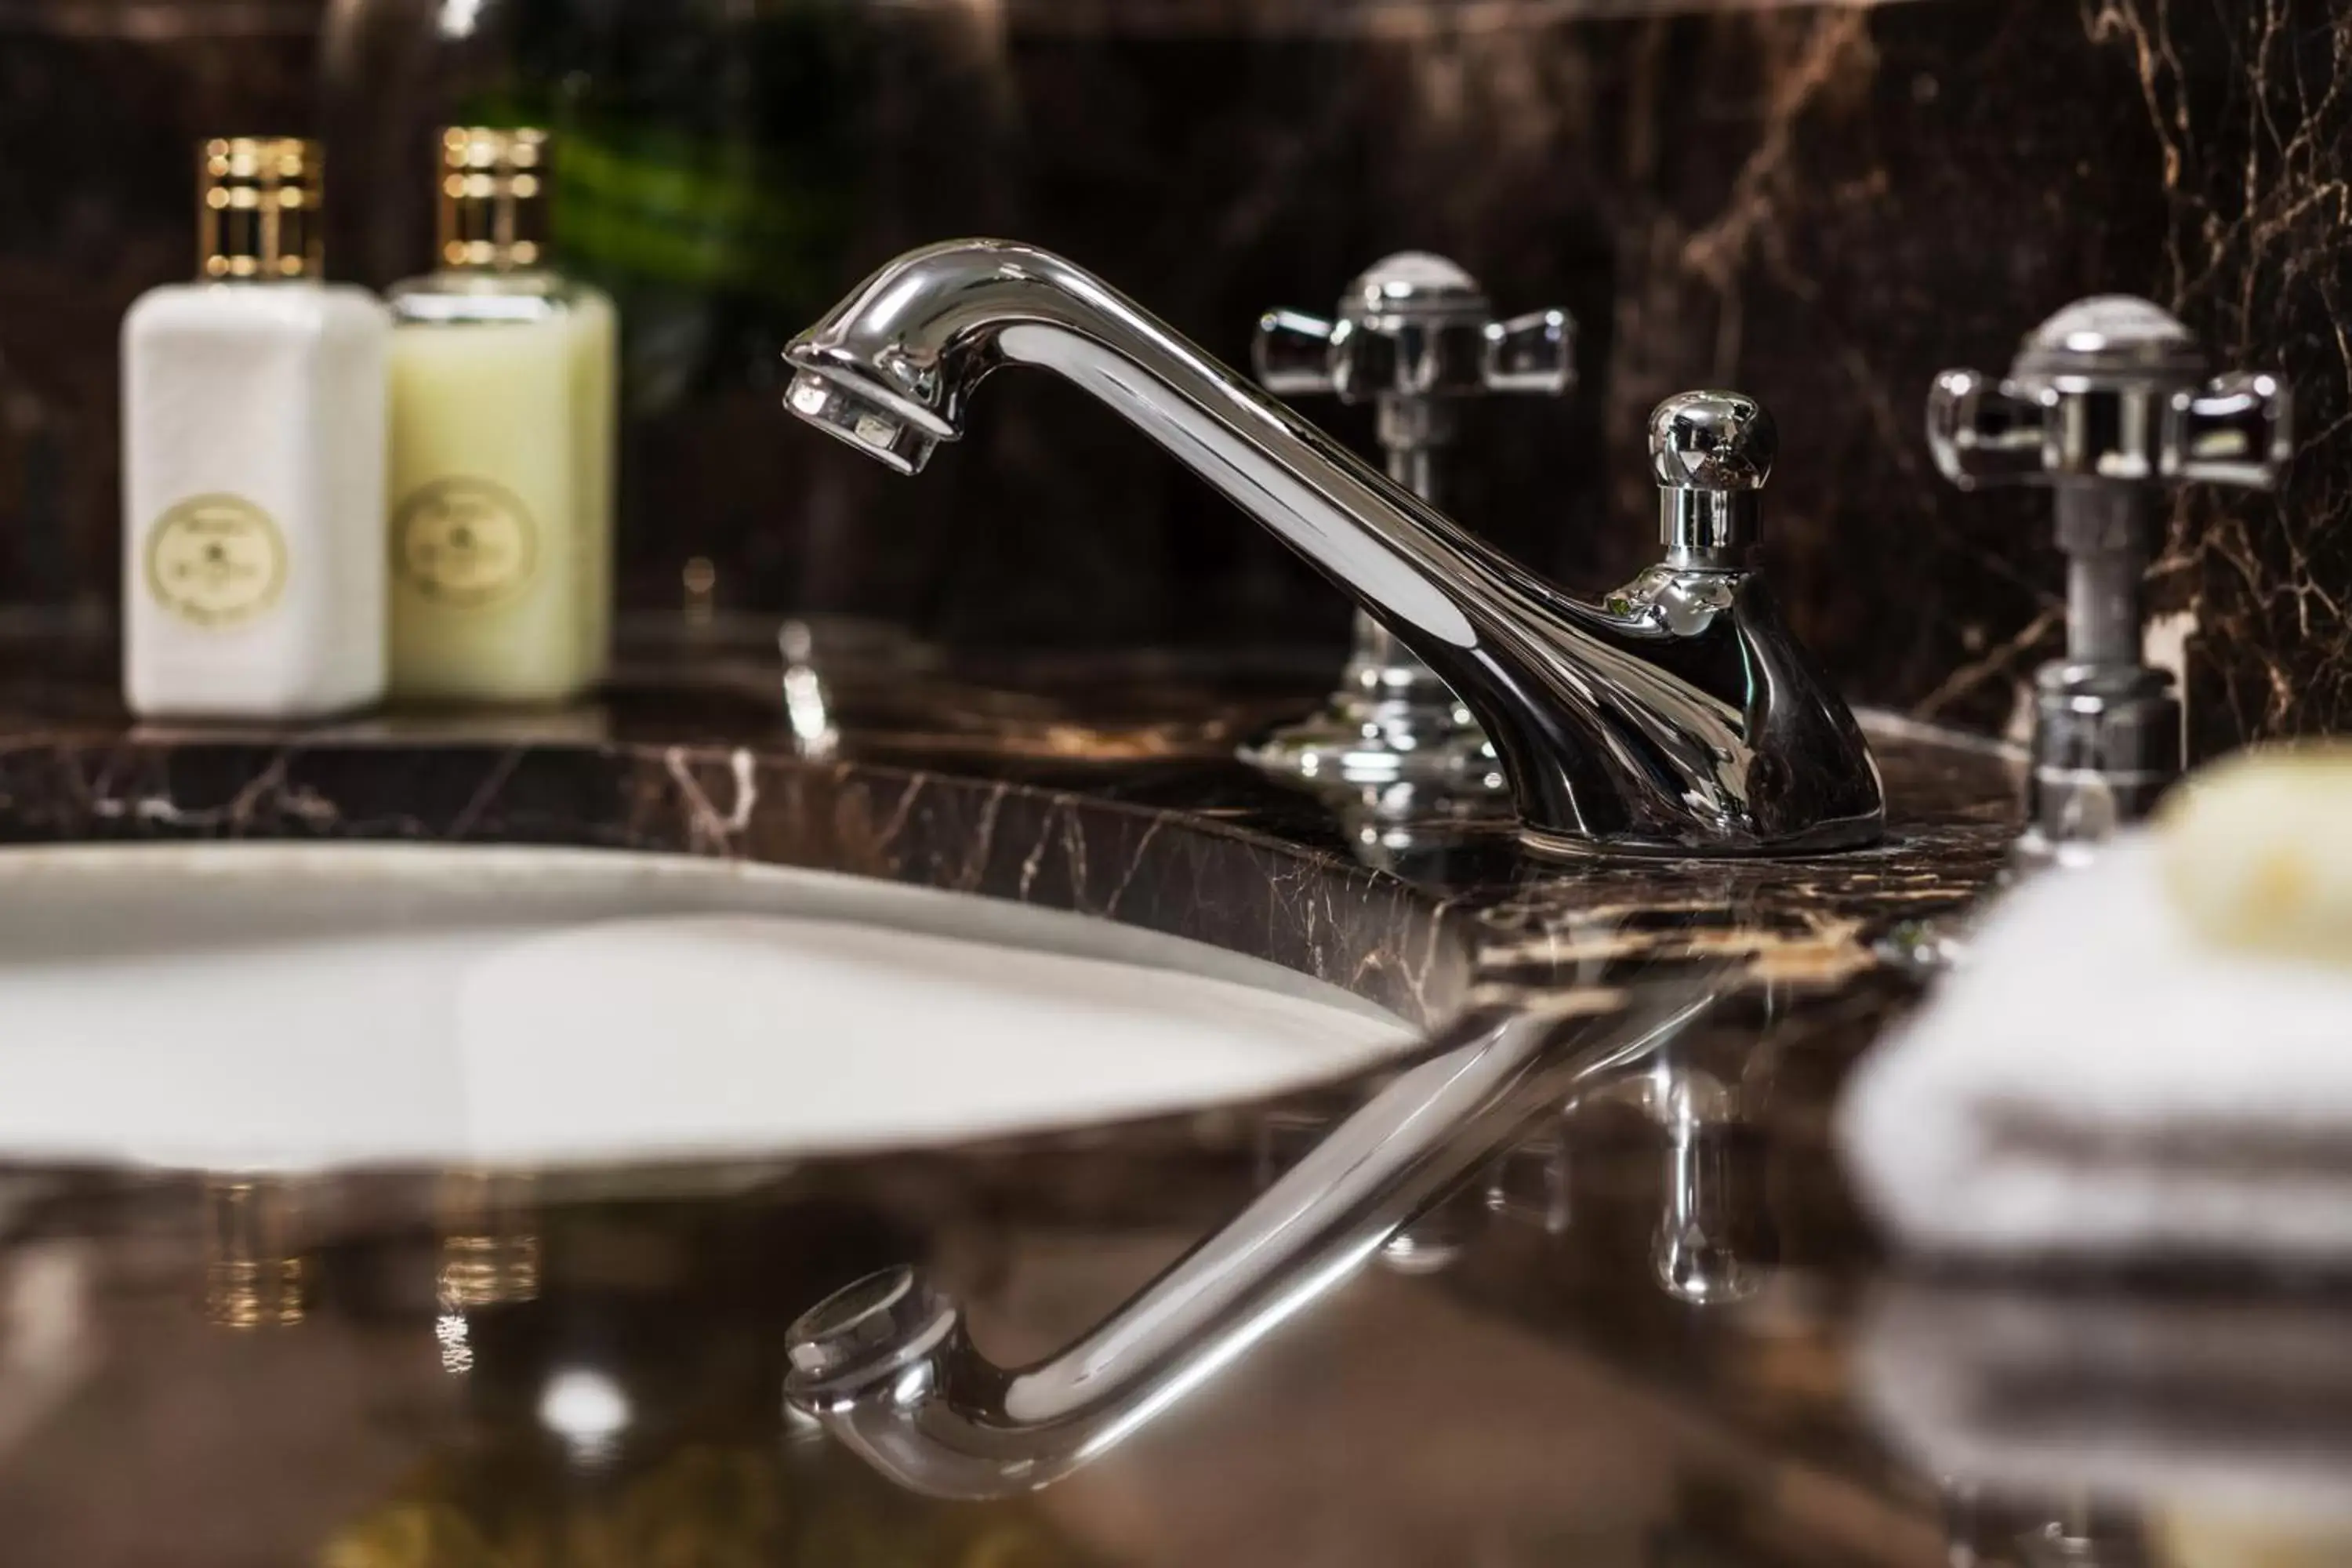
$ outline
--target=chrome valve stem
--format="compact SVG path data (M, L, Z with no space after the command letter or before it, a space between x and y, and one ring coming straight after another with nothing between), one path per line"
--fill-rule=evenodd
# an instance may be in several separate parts
M1574 385L1573 322L1557 308L1497 321L1480 286L1459 265L1433 254L1406 251L1381 259L1347 286L1335 321L1288 310L1270 310L1260 321L1253 348L1259 384L1278 396L1332 395L1348 404L1372 403L1388 477L1430 503L1442 505L1438 454L1455 436L1459 402L1488 393L1565 394ZM1494 748L1454 690L1373 617L1358 609L1351 654L1339 686L1315 715L1242 748L1242 758L1276 777L1355 791L1409 785L1412 798L1504 799L1507 788Z
M2067 654L2039 670L2023 854L2029 860L2078 860L2119 826L2143 818L2182 770L2182 714L2170 675L2143 663L2143 582L2155 543L2151 515L2159 487L2196 481L2270 489L2291 452L2292 395L2275 374L2239 373L2210 378L2204 354L2183 325L2153 303L2127 296L2100 296L2066 306L2027 336L2007 378L1997 383L1973 370L1945 371L1936 379L1927 412L1930 446L1940 471L1962 489L2011 483L2052 488L2058 544L2068 557Z

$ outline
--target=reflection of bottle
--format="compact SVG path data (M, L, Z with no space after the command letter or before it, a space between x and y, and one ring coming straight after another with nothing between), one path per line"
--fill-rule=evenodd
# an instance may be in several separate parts
M281 1182L216 1177L204 1184L206 1318L217 1327L243 1330L294 1325L304 1320L305 1262L294 1247L292 1190Z
M136 711L154 715L299 716L373 701L383 690L384 310L362 290L321 283L317 219L321 181L319 148L302 140L239 138L212 141L201 150L201 282L151 290L128 312L123 325L126 698Z
M435 1329L445 1371L457 1375L472 1371L474 1363L470 1314L478 1310L535 1300L540 1289L541 1244L530 1206L533 1183L528 1175L454 1172L443 1178L437 1205L442 1232L436 1280L438 1314Z
M591 685L604 673L610 626L615 316L606 297L552 270L545 252L546 137L539 131L452 128L441 138L440 269L394 288L392 450L393 689L400 696L487 700L559 701Z

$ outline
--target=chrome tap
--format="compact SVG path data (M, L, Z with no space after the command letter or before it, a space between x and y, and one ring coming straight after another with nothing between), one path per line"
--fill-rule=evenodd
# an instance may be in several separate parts
M1556 308L1498 321L1477 282L1451 259L1412 251L1382 258L1349 284L1332 321L1286 310L1262 316L1252 350L1259 384L1281 397L1327 394L1349 404L1372 403L1388 477L1433 506L1440 501L1439 455L1454 437L1458 404L1488 393L1564 395L1573 384L1573 324ZM1277 777L1377 800L1397 789L1416 811L1429 795L1453 810L1499 795L1505 785L1494 749L1454 694L1375 619L1358 609L1350 658L1339 687L1318 712L1243 749L1243 759Z
M1792 637L1748 556L1774 435L1762 406L1735 393L1685 394L1661 405L1651 426L1667 556L1597 605L1573 598L1473 537L1086 271L1055 255L1020 244L974 239L915 251L886 266L787 349L792 411L899 472L918 472L940 443L960 436L976 384L1000 364L1034 364L1057 373L1111 406L1348 590L1465 700L1500 753L1528 847L1552 856L1599 850L1667 856L1799 855L1874 841L1884 826L1881 785L1868 748L1849 710Z
M2143 818L2182 770L2182 716L2170 675L2143 663L2143 581L2153 549L2150 506L2158 486L2196 481L2270 489L2291 451L2291 392L2274 374L2238 373L2209 380L2205 355L2184 326L2152 302L2125 295L2077 300L2028 334L2006 379L1996 382L1973 370L1944 371L1932 385L1927 423L1937 466L1959 489L2029 483L2054 489L2057 542L2069 558L2067 654L2039 671L2023 855L2031 862L2079 860L2118 826Z

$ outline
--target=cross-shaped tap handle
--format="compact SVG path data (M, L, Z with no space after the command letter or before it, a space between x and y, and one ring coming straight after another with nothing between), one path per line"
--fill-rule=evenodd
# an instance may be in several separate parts
M1574 324L1565 310L1551 309L1498 321L1477 282L1454 262L1432 254L1406 251L1379 261L1347 287L1335 321L1290 310L1272 310L1261 318L1254 346L1255 369L1261 384L1279 396L1330 395L1349 403L1373 402L1392 477L1429 496L1428 453L1453 437L1452 400L1490 393L1563 395L1574 386Z
M2266 373L2235 373L2210 378L2204 354L2182 324L2148 300L2105 295L2068 305L2027 336L2007 378L1996 381L1974 370L1947 370L1937 378L1927 411L1931 448L1940 471L1963 489L2004 484L2208 482L2266 489L2273 485L2291 450L2292 395L2278 376Z

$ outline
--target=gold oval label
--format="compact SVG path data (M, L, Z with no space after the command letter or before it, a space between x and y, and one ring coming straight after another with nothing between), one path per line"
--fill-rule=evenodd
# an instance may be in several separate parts
M165 511L148 531L144 567L150 590L161 605L185 621L205 628L227 627L254 620L276 604L285 586L288 562L284 537L268 515L251 501L230 494L209 494L184 500Z
M536 565L538 544L536 526L520 500L502 486L468 477L433 480L410 493L394 518L392 543L395 574L427 601L459 607L483 606L507 598L529 583Z

